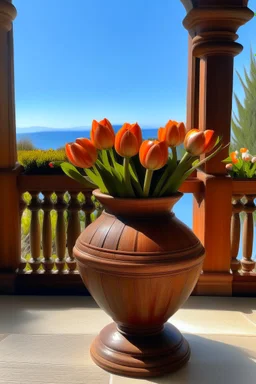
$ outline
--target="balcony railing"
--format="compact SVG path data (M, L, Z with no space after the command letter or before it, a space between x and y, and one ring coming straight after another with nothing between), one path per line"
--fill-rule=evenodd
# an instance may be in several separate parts
M254 233L255 225L255 217L254 212L256 212L255 197L256 199L256 182L251 180L234 180L233 183L232 215L231 222L231 268L234 278L234 292L242 292L243 290L247 290L248 285L253 284L256 286L256 264L253 258ZM241 244L242 246L242 260L237 259Z
M79 184L63 175L54 176L34 175L19 174L18 179L18 188L20 196L20 218L27 226L26 233L21 238L21 257L16 279L16 291L23 293L87 293L78 273L72 251L75 242L81 231L95 218L100 214L102 208L93 201L91 190L82 188ZM254 292L256 282L255 263L252 259L253 237L254 228L253 213L256 209L254 202L255 195L254 191L255 182L245 181L233 181L233 212L231 220L231 255L225 255L230 261L230 271L233 277L233 293L240 294ZM194 195L196 204L201 204L204 197L204 183L195 177L184 182L180 190L185 193L190 193ZM241 261L237 259L239 249L241 226L243 227L243 257ZM196 287L194 293L202 293Z

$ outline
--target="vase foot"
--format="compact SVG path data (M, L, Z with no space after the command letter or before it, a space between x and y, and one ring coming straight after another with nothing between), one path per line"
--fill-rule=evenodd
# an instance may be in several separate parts
M96 364L105 370L118 375L133 377L149 377L160 376L178 370L189 360L190 354L190 348L188 343L178 330L173 325L166 323L160 333L149 335L129 335L121 333L117 328L116 323L111 323L103 329L93 342L91 348L91 354L92 358Z

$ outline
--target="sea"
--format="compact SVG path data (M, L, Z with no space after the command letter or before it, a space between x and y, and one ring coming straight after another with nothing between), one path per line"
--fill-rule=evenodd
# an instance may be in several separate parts
M24 139L30 139L36 148L43 149L56 149L64 147L65 143L75 141L76 138L83 137L90 137L90 130L50 130L48 131L35 132L23 133L17 133L17 140ZM192 229L193 207L193 198L192 194L185 194L182 198L176 205L174 209L176 216L188 226ZM157 129L152 128L143 129L143 139L153 139L157 138ZM254 259L256 252L256 240L253 244L253 253ZM242 246L240 243L240 246L238 258L241 259L242 257ZM254 233L254 238L256 239L256 227ZM117 131L119 127L117 125L114 130Z

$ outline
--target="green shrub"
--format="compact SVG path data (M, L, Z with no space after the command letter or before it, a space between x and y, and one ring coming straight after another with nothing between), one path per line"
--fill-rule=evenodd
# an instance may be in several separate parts
M25 138L23 139L19 139L17 142L17 150L20 151L20 150L25 151L29 151L36 150L36 148L33 143L29 138Z
M19 150L18 153L18 159L19 163L23 166L26 174L63 174L61 168L50 168L49 165L50 162L59 161L67 161L66 155L64 150Z

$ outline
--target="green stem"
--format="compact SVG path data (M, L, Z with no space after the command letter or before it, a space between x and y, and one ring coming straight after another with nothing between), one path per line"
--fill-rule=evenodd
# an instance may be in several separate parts
M148 197L150 189L153 173L155 171L148 169L146 171L144 183L143 194L144 197Z
M94 164L92 167L92 168L95 174L98 175L99 173L97 168Z
M173 161L176 167L177 163L177 151L176 147L172 147L171 149L172 151Z
M126 192L128 197L133 197L135 196L131 181L131 177L129 167L129 163L130 159L128 158L124 158L123 164L124 168L124 179L126 188Z
M125 157L123 162L124 170L124 176L125 184L128 185L130 184L130 178L129 165L129 161L130 159L126 157L126 159Z
M191 163L192 159L191 155L186 152L174 171L168 181L163 187L160 193L160 197L166 194L168 195L173 193L177 191L181 183L181 181L184 175L191 167Z
M113 164L112 163L113 167L117 168L116 167L116 163L115 165L116 162L114 153L113 148L113 147L109 149L109 153Z

